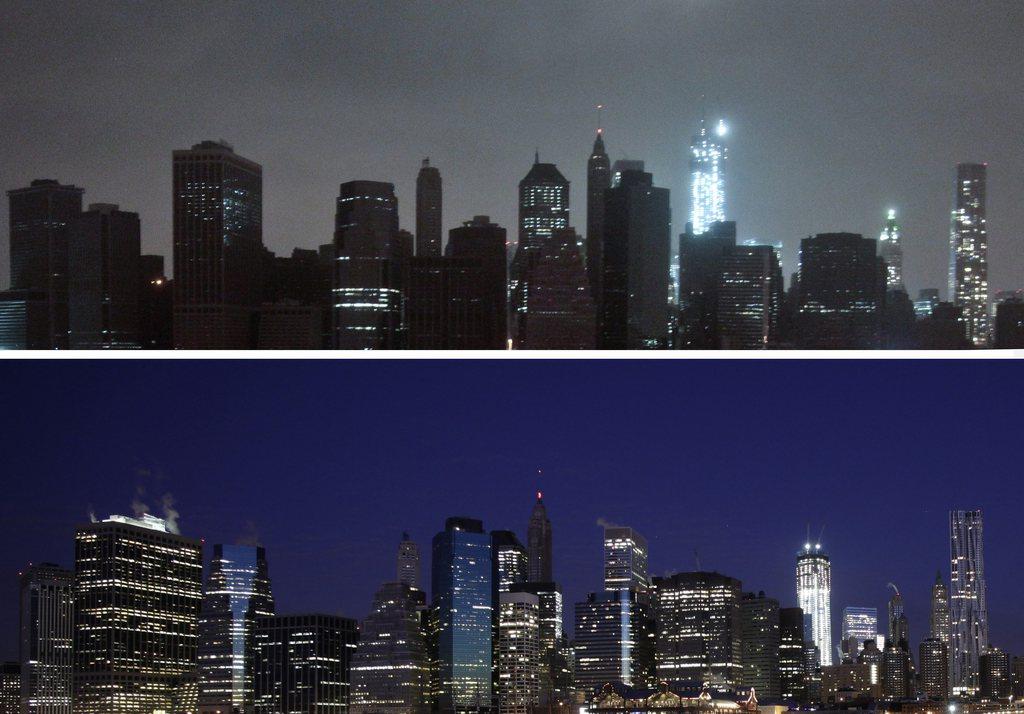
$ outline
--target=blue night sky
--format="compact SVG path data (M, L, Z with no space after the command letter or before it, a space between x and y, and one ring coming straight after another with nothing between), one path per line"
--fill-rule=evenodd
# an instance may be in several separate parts
M948 578L948 509L983 508L992 643L1024 655L1024 614L1019 605L1021 561L1020 406L1024 375L1018 363L987 361L272 361L129 361L3 362L0 366L3 495L0 505L0 658L16 657L17 573L26 562L48 560L72 566L74 529L93 507L99 516L128 512L140 486L154 511L162 494L173 493L183 534L205 538L207 545L257 537L266 546L279 612L326 610L362 619L380 582L394 578L394 553L403 529L422 545L424 576L429 573L429 541L450 514L482 518L487 529L513 529L523 538L537 487L543 489L554 531L555 578L563 585L570 628L571 604L601 585L601 519L636 527L649 538L652 574L693 569L695 549L704 568L740 578L746 590L764 590L787 606L795 605L794 558L810 524L833 559L833 640L845 605L885 607L890 580L904 592L914 647L927 628L928 596L937 568Z

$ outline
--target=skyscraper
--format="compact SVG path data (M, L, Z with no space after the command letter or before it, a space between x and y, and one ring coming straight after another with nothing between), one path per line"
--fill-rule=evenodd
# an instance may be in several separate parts
M231 146L224 142L204 141L187 150L173 151L173 193L174 343L177 349L246 349L254 346L253 315L259 304L260 270L263 252L262 233L262 169L260 165L235 153Z
M416 187L416 256L425 257L440 257L442 253L441 247L442 235L442 183L440 174L437 168L430 165L429 158L425 158L418 173Z
M428 711L429 663L424 627L424 593L404 582L383 583L375 595L371 612L361 624L359 641L351 662L351 714L380 714L385 711L400 714L424 714Z
M202 542L177 534L175 523L146 514L137 518L114 515L103 521L81 526L76 531L75 558L75 629L74 712L84 714L133 714L160 710L173 711L195 710L198 625L201 604Z
M944 700L948 698L949 690L949 674L948 643L933 636L923 640L919 646L920 686L922 693L930 699Z
M70 224L68 243L69 276L68 280L69 346L74 349L140 348L140 307L141 263L140 224L138 214L120 210L116 204L91 204L88 209Z
M587 601L576 603L574 637L576 688L592 695L607 683L617 683L640 688L654 684L654 656L655 626L650 607L640 600L636 591L623 589L588 594Z
M0 663L0 714L20 714L20 666L18 662L5 661Z
M198 662L200 712L250 711L254 704L255 618L274 615L274 604L264 548L259 546L215 544L199 618Z
M799 346L808 349L861 349L878 348L881 338L882 314L885 298L885 273L882 262L876 254L875 241L852 233L830 233L802 239L800 252L798 338Z
M256 620L255 714L280 714L286 712L346 712L350 701L350 666L358 638L357 621L344 617L322 614L263 616Z
M611 172L609 158L606 152L603 137L603 129L598 128L587 166L587 213L586 236L586 268L592 296L598 301L601 291L600 282L602 271L602 250L604 234L605 191L611 186Z
M720 688L732 688L739 684L742 676L741 617L740 611L741 582L733 578L712 572L685 572L663 577L653 577L653 607L658 629L656 639L656 666L658 679L671 682L688 681L707 681Z
M436 634L438 707L445 712L473 710L490 706L492 698L492 614L493 610L491 537L484 531L481 520L453 517L446 520L445 529L434 537L432 547L432 619Z
M69 225L81 212L84 189L47 178L31 181L30 187L8 190L10 242L10 285L12 291L28 291L39 292L39 301L45 304L45 310L31 311L32 322L44 321L45 329L30 324L28 331L33 334L37 331L46 335L46 347L51 349L68 348L68 237Z
M411 540L407 532L403 532L398 548L397 559L397 581L415 589L420 589L420 576L421 572L419 547L417 543Z
M896 213L895 209L890 209L887 214L886 223L879 237L879 254L886 264L886 290L904 290L903 275L903 257L901 229L896 220Z
M721 342L717 323L718 315L718 294L726 258L736 247L736 223L732 221L719 221L710 224L703 233L695 233L693 226L688 223L685 230L679 237L679 305L680 311L678 345L685 349L713 349L719 347Z
M796 576L797 598L805 617L805 640L811 641L818 648L820 665L825 666L832 665L831 615L830 602L831 580L831 566L829 557L822 550L820 545L808 542L797 556Z
M949 294L951 301L961 309L968 339L977 347L987 346L989 337L988 276L988 246L986 216L986 164L961 163L957 167L956 187L950 243Z
M877 636L877 609L866 607L848 607L843 608L842 631L842 639L841 648L844 655L844 659L855 662L865 641L874 640Z
M20 575L20 697L22 714L72 714L73 641L74 637L73 602L73 573L52 563L28 566Z
M532 254L540 251L543 239L550 238L555 230L569 227L569 183L553 163L540 163L538 154L531 168L520 182L518 191L519 213L518 240L510 271L509 288L512 302L511 309L514 318L513 331L518 335L518 317L527 310L526 300Z
M806 700L807 695L804 660L804 641L803 637L804 617L802 608L781 608L779 612L780 630L779 660L780 680L780 696L784 701L795 702L802 702Z
M538 629L540 658L542 664L540 678L540 702L545 704L552 700L558 701L568 695L571 684L562 681L561 673L567 666L565 654L565 639L563 629L563 602L561 590L555 582L536 582L532 581L512 584L509 589L511 593L528 593L537 597L538 605Z
M690 222L696 235L706 231L714 221L724 221L726 217L725 202L725 166L727 158L727 149L724 143L727 127L721 119L712 130L702 118L698 133L693 137L690 148L691 199Z
M780 671L780 610L778 601L761 593L745 593L740 602L741 642L741 657L742 671L738 684L744 687L754 689L758 698L762 700L776 700L781 696Z
M668 342L668 315L667 298L671 244L671 219L668 189L654 187L651 173L624 171L618 185L605 192L604 234L602 268L598 348L607 349L642 349L665 348Z
M729 248L723 257L717 290L717 322L719 345L726 349L764 349L778 342L779 318L783 295L783 280L777 253L772 246L765 245L751 246L743 245Z
M506 349L508 337L507 253L505 228L491 222L489 216L479 215L450 231L445 253L447 258L475 261L472 288L467 296L454 297L449 302L449 328L454 337L451 347L459 349Z
M648 548L646 539L632 527L604 526L604 579L605 589L609 591L631 589L637 592L643 601L646 597L650 588L648 570Z
M340 349L393 349L401 346L402 322L401 260L412 255L412 243L398 228L398 203L392 184L374 181L350 181L341 184L336 204L334 244L336 258L333 285L333 345Z
M537 497L530 518L527 531L528 581L543 582L552 581L552 532L551 523L547 515L542 492L537 490Z
M539 600L537 596L526 592L502 592L499 597L498 624L498 635L496 653L498 714L531 714L540 702L542 661L539 628Z
M527 552L513 531L497 530L491 532L492 546L492 576L498 592L508 592L512 585L528 581L528 563Z
M909 651L893 642L887 642L882 658L882 693L885 698L891 700L899 700L914 696L913 671Z
M971 695L977 692L979 685L979 658L989 645L989 639L983 552L983 520L981 510L950 511L950 544L951 566L950 601L950 655L951 669L950 684L953 695Z
M998 648L989 646L979 659L979 697L984 701L994 702L1008 699L1012 692L1010 658L1008 654Z
M902 597L895 584L889 583L889 587L893 589L893 594L887 604L888 620L888 641L896 644L900 644L902 637L902 627L900 620L904 615L904 605Z

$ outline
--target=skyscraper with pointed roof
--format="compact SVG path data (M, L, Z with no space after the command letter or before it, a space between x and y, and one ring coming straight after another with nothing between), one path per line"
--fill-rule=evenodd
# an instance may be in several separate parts
M442 227L442 183L440 174L437 168L430 165L430 158L424 158L417 177L416 190L416 224L415 247L416 256L441 257Z
M551 524L546 512L542 492L538 490L536 501L530 518L527 533L528 574L530 582L549 582L553 580L552 573L552 533Z
M408 532L403 532L401 541L398 548L397 561L397 581L415 589L420 589L420 556L418 544L411 540Z
M598 128L591 153L587 165L587 213L586 236L586 268L592 295L596 301L600 293L601 265L603 242L604 212L604 192L611 186L611 176L610 161L605 149L602 128Z
M948 590L940 571L937 571L935 583L932 588L931 601L930 628L930 636L948 645L950 636L950 622Z

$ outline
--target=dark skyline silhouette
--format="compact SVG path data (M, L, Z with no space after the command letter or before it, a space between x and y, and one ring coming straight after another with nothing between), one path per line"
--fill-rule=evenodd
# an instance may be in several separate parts
M136 499L158 514L163 494L171 494L182 533L204 539L207 563L215 543L260 542L265 546L279 612L324 611L363 619L379 584L395 578L395 555L403 530L420 544L425 585L429 589L430 540L450 515L481 518L486 529L513 529L524 542L537 488L542 490L553 530L554 578L563 586L567 627L573 626L572 605L602 585L601 521L635 526L650 542L650 573L695 570L695 551L703 567L741 579L745 590L764 592L795 607L795 556L809 530L832 556L834 642L844 605L878 607L882 631L890 581L904 594L914 648L927 631L930 589L937 570L949 577L948 511L953 508L983 508L991 643L1024 655L1024 620L1019 605L1020 570L1019 395L1024 384L1018 364L1000 361L467 361L119 361L50 363L7 361L0 390L5 489L0 511L0 660L17 656L17 574L29 561L73 565L75 527L95 515L129 514Z
M477 214L488 214L515 234L517 183L529 169L536 148L571 180L572 223L585 230L585 168L597 122L594 106L602 102L609 156L644 159L656 185L672 190L673 238L682 232L687 216L687 148L703 111L730 124L727 216L738 221L739 240L782 241L785 278L796 269L799 240L813 233L848 229L876 239L888 208L895 207L903 229L907 284L912 297L924 286L945 289L956 162L987 161L990 291L1023 287L1024 160L1017 119L1024 113L1023 64L1017 29L1024 23L1024 6L1015 2L861 2L522 3L499 4L311 3L277 5L234 2L205 5L115 2L98 4L8 2L0 10L5 50L0 76L5 89L0 118L8 139L0 144L0 187L9 190L44 176L83 186L86 202L113 202L141 215L144 252L171 253L171 152L208 138L223 138L264 168L264 243L280 254L330 241L338 183L356 178L395 182L403 228L414 229L415 177L423 156L440 170L444 185L443 233ZM0 288L8 284L7 208L0 212Z

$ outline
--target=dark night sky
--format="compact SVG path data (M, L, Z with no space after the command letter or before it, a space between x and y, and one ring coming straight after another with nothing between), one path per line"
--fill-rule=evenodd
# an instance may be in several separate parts
M334 201L340 181L366 177L396 182L403 226L413 227L414 178L421 157L429 155L445 177L445 227L483 212L510 228L516 220L516 184L529 168L535 146L573 181L574 223L583 229L584 172L595 125L594 104L605 102L609 154L645 159L658 184L672 188L675 234L685 223L686 147L700 115L700 95L732 125L729 216L738 220L741 239L783 240L786 272L795 269L799 239L811 233L843 229L877 237L886 208L897 206L904 229L908 288L945 287L954 166L959 161L989 161L990 284L994 290L1023 287L1024 143L1019 140L1024 104L1023 2L975 2L772 2L518 3L116 2L9 2L0 3L0 188L20 187L35 177L52 177L87 187L86 201L111 201L141 213L145 251L170 253L171 152L205 138L223 138L264 166L265 242L278 252L327 242L332 233ZM8 282L7 238L0 240L0 287ZM0 234L7 235L7 209L2 210Z
M0 366L0 427L4 490L0 505L0 658L15 656L17 571L29 560L72 564L74 527L85 521L90 503L101 516L127 512L137 485L145 486L150 504L165 491L175 495L184 534L204 537L208 546L257 533L267 549L280 612L320 609L363 618L379 583L394 577L393 556L403 528L427 551L447 515L482 517L486 527L525 531L537 485L543 488L554 530L555 573L570 604L601 585L601 518L635 526L650 539L652 573L692 569L695 548L704 566L742 579L744 585L795 605L794 558L810 522L833 556L834 632L844 604L885 606L889 580L902 588L915 644L927 626L928 593L938 567L948 576L948 508L983 507L992 642L1024 654L1024 612L1020 609L1021 563L1020 403L1024 377L1017 363L970 361L949 362L717 361L366 361L332 362L197 361L5 362Z

